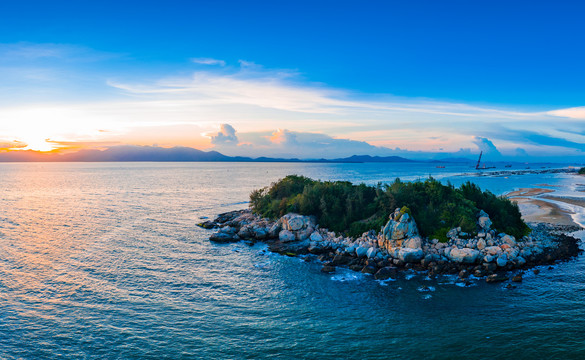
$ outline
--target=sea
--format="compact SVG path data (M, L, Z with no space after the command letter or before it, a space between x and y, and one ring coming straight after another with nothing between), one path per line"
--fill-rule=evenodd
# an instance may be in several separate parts
M332 274L322 274L320 262L268 253L265 244L214 244L208 240L211 231L196 227L197 223L223 212L246 208L250 192L292 173L324 180L344 180L365 184L390 183L397 177L410 181L431 177L457 185L469 180L499 195L523 187L547 187L565 196L584 197L585 178L568 174L540 174L485 176L467 165L445 164L444 169L428 163L334 164L312 163L6 163L0 164L0 359L473 359L585 359L585 256L540 269L539 275L526 271L523 282L511 289L472 278L471 285L462 287L452 275L431 279L417 272L403 272L396 281L377 281L371 276L339 268ZM582 208L573 207L575 221L583 221ZM523 169L528 165L516 165L505 170Z

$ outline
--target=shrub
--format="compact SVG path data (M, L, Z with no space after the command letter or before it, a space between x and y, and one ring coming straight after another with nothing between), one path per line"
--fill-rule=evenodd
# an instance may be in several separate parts
M505 198L496 196L488 191L483 192L477 185L468 182L457 188L450 184L444 185L432 178L423 181L403 182L399 179L388 185L367 186L363 184L356 185L341 181L317 181L301 176L292 175L280 180L269 187L253 191L250 196L250 206L255 213L272 218L276 218L290 212L316 216L320 225L331 230L351 236L358 236L364 232L373 229L379 230L387 221L388 217L398 205L402 206L401 214L407 213L414 218L422 235L446 241L446 232L453 227L461 227L463 231L472 234L477 233L477 217L480 208L490 214L495 229L519 237L524 235L530 230L522 219L517 205Z
M585 175L585 167L581 168L578 172L578 174L583 175Z

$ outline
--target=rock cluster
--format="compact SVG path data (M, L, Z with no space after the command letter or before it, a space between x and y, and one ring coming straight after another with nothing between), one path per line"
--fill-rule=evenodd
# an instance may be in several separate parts
M525 268L575 256L579 251L576 239L565 235L552 233L551 229L541 224L533 227L531 235L518 239L510 235L496 232L487 213L480 211L477 218L478 233L473 236L456 227L447 232L447 242L442 242L437 239L428 239L420 236L414 219L404 210L396 209L379 233L373 230L367 232L356 238L345 237L319 227L314 217L295 214L288 214L275 221L259 217L246 210L222 214L212 222L204 222L205 228L218 228L217 232L210 236L210 240L216 242L231 242L243 240L267 241L270 250L288 255L305 254L309 253L317 255L325 263L323 272L333 272L336 266L347 266L353 270L373 274L377 280L395 276L397 268L411 268L428 271L430 275L444 273L472 274L476 276L487 276L486 281L491 282L503 281L505 271Z

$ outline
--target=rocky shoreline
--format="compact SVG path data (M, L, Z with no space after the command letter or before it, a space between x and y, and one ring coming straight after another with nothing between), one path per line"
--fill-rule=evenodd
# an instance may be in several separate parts
M458 274L463 281L470 275L480 278L485 278L487 282L498 282L510 280L510 272L516 270L512 281L522 281L522 271L540 265L545 265L573 258L581 252L576 238L566 235L569 231L577 231L578 227L543 224L530 224L531 234L520 239L492 230L489 215L482 211L477 215L478 234L473 236L462 232L460 228L451 229L447 234L447 242L442 242L436 239L428 239L420 236L415 222L406 212L396 209L385 226L378 232L372 230L355 239L341 236L318 226L315 217L295 214L288 214L275 221L257 216L249 210L239 210L221 214L214 220L197 224L203 228L217 230L210 237L210 241L221 243L244 241L267 243L270 251L289 256L305 255L309 254L323 262L322 272L334 272L336 267L345 266L352 270L373 275L375 279L384 280L396 277L401 268L427 272L429 276L444 274Z

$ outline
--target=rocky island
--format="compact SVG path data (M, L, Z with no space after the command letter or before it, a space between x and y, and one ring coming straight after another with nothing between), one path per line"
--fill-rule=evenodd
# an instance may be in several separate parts
M271 251L290 256L309 254L323 262L322 272L334 272L336 267L341 266L372 275L379 280L395 277L400 269L411 269L428 272L429 276L441 274L458 274L463 279L470 275L486 278L487 283L509 280L509 271L521 270L572 258L579 253L578 240L565 234L567 227L539 224L526 225L521 219L517 205L504 198L480 190L474 184L466 184L457 189L450 185L443 185L433 179L411 183L403 183L398 180L385 188L351 184L344 182L320 182L302 177L289 176L267 188L252 192L250 209L236 211L220 214L215 220L198 224L203 227L217 230L209 237L212 242L262 241L267 243ZM346 204L349 209L337 209L345 214L353 211L353 216L341 222L332 222L336 203L328 204L327 194L335 193L337 202ZM321 225L319 220L323 220L333 227L337 227L336 232ZM395 207L397 200L409 206ZM498 214L492 219L487 211L491 210ZM352 202L355 196L365 207ZM514 280L521 281L521 276L515 275ZM421 220L422 226L417 225L417 217ZM371 228L358 234L364 227ZM377 229L370 227L382 223ZM318 206L311 205L318 199ZM340 231L339 226L345 227L345 231Z

